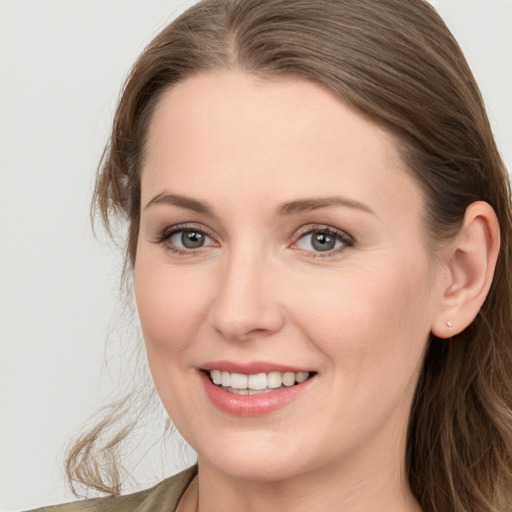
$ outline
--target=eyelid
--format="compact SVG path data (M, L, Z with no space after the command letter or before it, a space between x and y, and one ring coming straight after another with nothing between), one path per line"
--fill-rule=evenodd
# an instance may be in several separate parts
M355 240L352 235L341 229L325 224L309 224L303 226L297 230L289 247L295 250L300 251L310 257L331 257L336 255L355 245ZM211 231L202 224L185 222L165 227L157 236L155 243L165 245L171 236L182 231L194 230L200 232L210 239L213 243L195 249L183 248L174 245L165 247L172 252L184 254L193 255L210 247L220 245L216 236L211 233ZM342 246L335 249L324 251L320 251L308 250L297 247L295 247L299 240L305 236L316 232L325 232L342 242Z
M301 251L311 257L326 257L338 255L343 252L348 248L354 246L356 242L353 236L341 229L325 224L308 224L300 228L293 237L293 241L290 246L296 250ZM329 250L324 252L320 251L307 250L300 248L294 247L303 237L316 232L325 232L333 236L338 240L342 242L343 246L336 249Z
M203 225L195 223L181 223L174 225L168 226L159 232L155 241L155 243L165 245L170 251L183 254L187 253L187 254L191 255L214 245L218 245L219 244L214 235L210 231L210 230ZM195 249L183 248L175 246L166 245L166 243L173 235L183 231L196 231L203 234L215 243L209 244Z

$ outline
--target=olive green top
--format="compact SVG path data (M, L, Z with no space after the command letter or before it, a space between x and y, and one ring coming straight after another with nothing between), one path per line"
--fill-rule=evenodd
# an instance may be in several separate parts
M43 507L31 512L174 512L182 496L190 483L197 473L197 466L194 466L178 474L164 480L155 486L149 489L124 496L99 498L89 499L65 504Z

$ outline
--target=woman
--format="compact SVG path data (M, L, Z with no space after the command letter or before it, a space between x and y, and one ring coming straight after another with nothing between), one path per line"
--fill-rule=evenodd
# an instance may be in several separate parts
M198 455L197 466L140 494L82 502L83 510L130 510L227 511L260 510L505 511L512 503L512 420L510 256L511 209L507 174L494 143L478 89L457 44L433 9L426 2L393 0L207 0L190 9L155 38L136 63L125 86L97 180L95 202L107 224L118 215L128 218L127 270L132 276L149 365L157 392L170 418ZM116 493L115 471L101 475L102 459L91 450L107 421L77 443L68 460L71 481Z

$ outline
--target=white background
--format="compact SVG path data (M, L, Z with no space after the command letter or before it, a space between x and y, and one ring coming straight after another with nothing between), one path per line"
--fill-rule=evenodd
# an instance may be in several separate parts
M102 372L103 349L116 301L120 261L113 249L94 240L87 218L94 172L106 138L122 81L135 58L152 37L192 1L177 0L0 0L0 403L0 511L14 511L72 499L65 486L61 462L65 443L99 404L100 397L108 393L109 381ZM510 170L512 162L512 0L432 0L460 42L481 87L499 145ZM141 488L155 483L155 474L138 474Z

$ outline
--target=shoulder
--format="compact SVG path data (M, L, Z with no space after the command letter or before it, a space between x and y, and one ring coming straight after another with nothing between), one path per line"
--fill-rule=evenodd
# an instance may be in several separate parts
M155 486L149 489L124 496L99 498L90 499L64 504L39 508L29 512L161 512L173 512L183 494L197 472L197 466L194 466L184 471L164 480Z

